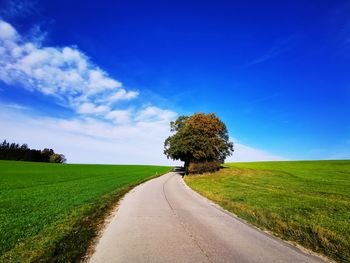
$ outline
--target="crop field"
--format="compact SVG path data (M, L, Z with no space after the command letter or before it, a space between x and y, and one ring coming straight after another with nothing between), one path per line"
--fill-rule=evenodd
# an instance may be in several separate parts
M350 160L343 161L315 161L281 162L233 163L224 164L225 168L215 173L189 176L185 179L188 185L193 189L249 222L263 229L268 230L284 239L298 243L314 251L325 255L339 262L350 262Z
M95 237L104 218L118 200L133 186L155 176L168 172L170 167L155 166L111 165L85 165L38 163L7 161L0 161L0 262L70 262L81 258L85 253L91 240Z

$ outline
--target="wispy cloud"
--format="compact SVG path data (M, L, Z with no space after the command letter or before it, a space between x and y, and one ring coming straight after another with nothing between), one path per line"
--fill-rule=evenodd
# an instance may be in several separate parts
M0 79L10 85L19 84L28 89L37 91L52 97L58 99L60 103L75 110L81 114L94 114L106 117L111 108L110 104L122 100L130 100L135 98L140 94L136 91L128 91L122 87L122 83L111 77L103 70L94 64L89 57L75 47L41 47L40 43L34 42L26 42L13 26L0 19Z
M112 110L114 111L110 111L106 116L106 118L111 120L115 123L129 123L131 120L131 114L130 110Z
M0 108L4 108L16 110L30 110L30 108L25 106L14 103L0 103Z
M0 16L1 16L8 19L10 18L19 17L25 17L34 13L37 12L38 8L37 1L33 0L4 0L2 4L2 8L0 10Z
M169 110L165 110L157 107L151 106L149 106L139 112L136 118L136 120L141 121L150 121L158 119L161 120L170 120L176 117L173 112Z
M128 92L123 89L120 89L119 91L112 95L108 98L107 99L108 102L116 102L122 100L130 100L136 98L139 94L139 92L137 91L128 91Z
M275 40L271 47L263 54L260 56L246 63L244 66L247 67L254 65L259 64L274 58L290 50L295 46L297 42L297 38L296 35L291 35L291 36L283 38L278 38L280 39Z
M235 151L232 156L227 159L227 162L242 162L263 161L287 161L288 159L284 157L273 154L266 151L249 146L239 143L235 143Z

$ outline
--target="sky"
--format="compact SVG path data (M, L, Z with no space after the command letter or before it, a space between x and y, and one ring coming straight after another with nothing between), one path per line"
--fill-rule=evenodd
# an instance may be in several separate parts
M27 144L32 148L51 148L65 155L70 163L175 164L163 155L163 141L170 135L169 122L181 115L190 115L197 112L215 113L226 123L231 139L235 145L235 152L227 161L350 159L350 1L313 1L191 1L116 1L44 0L40 1L0 0L0 139Z

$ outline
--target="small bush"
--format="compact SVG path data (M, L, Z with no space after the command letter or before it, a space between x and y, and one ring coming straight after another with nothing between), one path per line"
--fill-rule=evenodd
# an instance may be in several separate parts
M207 172L211 172L218 171L220 168L220 162L216 161L213 161L209 162L196 162L190 163L188 171L192 174L201 174Z

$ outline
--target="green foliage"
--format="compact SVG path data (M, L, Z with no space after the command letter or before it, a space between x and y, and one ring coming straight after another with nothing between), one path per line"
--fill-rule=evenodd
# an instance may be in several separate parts
M221 163L217 161L213 161L209 162L205 162L193 163L195 162L190 163L188 171L191 174L201 174L207 172L212 172L217 171L220 169Z
M121 165L75 165L69 164L63 165L51 163L40 163L5 161L0 161L0 262L75 262L84 254L91 239L96 235L98 227L102 222L105 215L121 196L129 190L132 186L152 177L156 174L162 174L170 170L170 167L155 166Z
M64 155L62 154L57 154L53 153L55 154L50 155L50 158L49 159L51 163L65 163L66 161L66 159Z
M190 187L251 223L268 230L287 240L295 241L308 248L321 253L340 262L350 262L350 160L344 161L320 161L286 162L233 163L225 164L226 167L218 172L199 176L187 177L186 181Z
M42 150L30 149L27 144L20 145L16 143L10 143L5 140L0 144L0 160L12 160L21 161L44 162L65 163L66 159L64 155L60 154L55 154L55 152L51 149L46 148Z
M214 114L197 113L191 116L181 116L174 122L170 122L171 130L174 134L166 139L164 145L164 154L169 158L176 160L180 160L185 162L185 166L187 169L190 162L210 162L214 161L223 162L227 156L231 155L233 151L233 143L229 141L228 131L224 123Z

